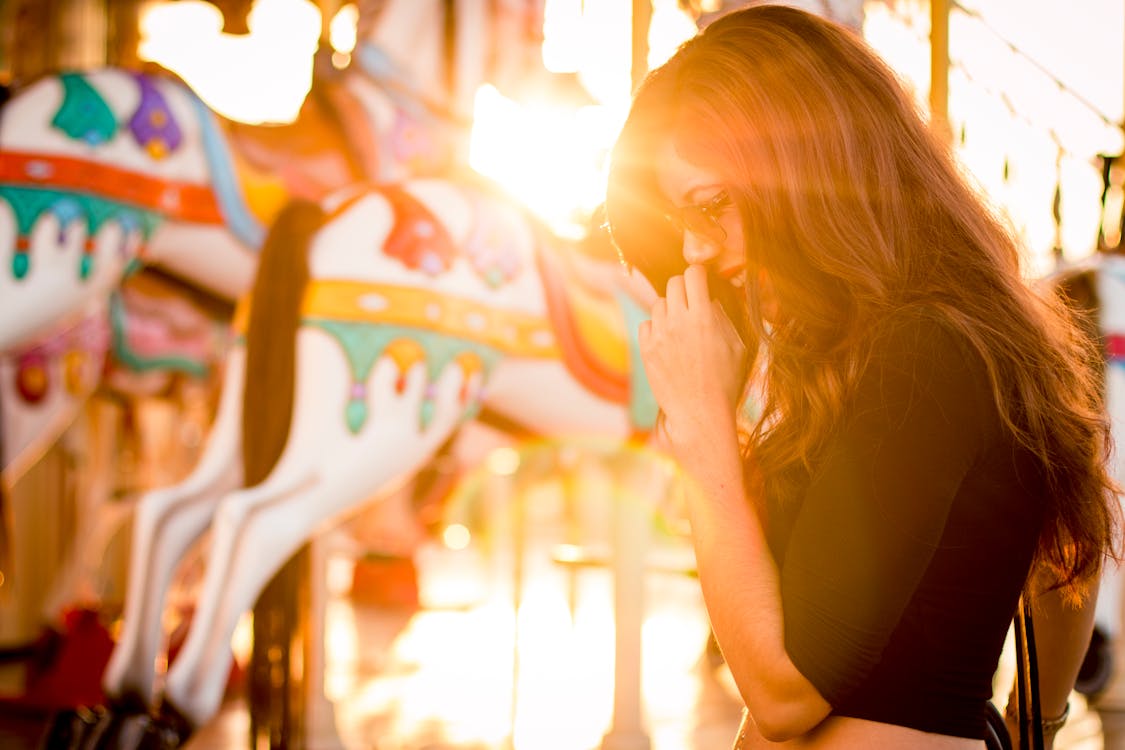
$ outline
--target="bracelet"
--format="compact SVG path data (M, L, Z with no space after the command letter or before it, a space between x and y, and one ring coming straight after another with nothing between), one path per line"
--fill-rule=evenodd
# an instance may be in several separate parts
M1069 701L1065 706L1063 711L1059 716L1052 718L1042 719L1040 723L1044 733L1050 733L1059 730L1066 722L1069 716L1070 706ZM1005 717L1015 722L1019 722L1018 709L1015 701L1010 701L1005 708Z

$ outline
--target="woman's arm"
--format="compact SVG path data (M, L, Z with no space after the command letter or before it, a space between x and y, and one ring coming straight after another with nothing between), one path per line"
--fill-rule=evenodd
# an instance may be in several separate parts
M703 595L717 642L756 727L765 739L776 742L806 734L828 715L832 707L794 665L785 648L779 576L758 519L743 490L742 467L732 421L695 455L680 451L679 460L692 477L687 494L692 536Z
M827 716L831 708L815 688L796 668L785 651L778 573L756 515L746 497L735 423L735 407L744 386L746 353L726 316L709 298L705 269L694 265L668 283L667 296L654 305L651 323L641 324L640 343L647 375L663 414L661 438L689 477L688 506L701 586L714 633L744 701L763 737L775 742L807 733Z
M1079 607L1067 601L1059 590L1049 590L1054 579L1045 571L1041 571L1033 578L1032 589L1036 592L1033 605L1033 623L1039 675L1040 701L1043 719L1049 720L1063 715L1090 642L1093 629L1098 588L1097 579L1088 584L1087 595ZM1014 746L1018 743L1019 729L1009 712L1005 718ZM1053 747L1056 730L1043 732L1047 750ZM1011 706L1017 705L1017 689L1014 680L1008 700Z

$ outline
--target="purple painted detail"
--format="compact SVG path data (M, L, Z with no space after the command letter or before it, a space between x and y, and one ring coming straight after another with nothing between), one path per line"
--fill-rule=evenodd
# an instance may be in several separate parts
M356 400L366 400L367 390L365 383L357 383L352 384L350 395L351 399Z
M137 142L155 158L162 158L178 149L183 140L183 134L164 96L154 84L151 78L142 74L134 74L140 93L140 101L137 109L129 121L128 126Z

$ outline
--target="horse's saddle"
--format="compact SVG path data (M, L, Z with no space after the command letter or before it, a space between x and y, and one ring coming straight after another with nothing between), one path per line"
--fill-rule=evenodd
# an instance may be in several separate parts
M271 126L249 125L227 120L224 125L250 209L268 225L285 201L295 197L316 200L341 187L368 179L377 165L370 145L376 137L360 104L343 85L332 81L314 83L295 120L288 124Z

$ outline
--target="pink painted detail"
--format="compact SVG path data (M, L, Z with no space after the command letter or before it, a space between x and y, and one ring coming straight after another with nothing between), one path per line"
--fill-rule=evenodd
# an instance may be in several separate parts
M137 356L150 359L173 356L200 362L208 362L217 357L221 347L219 328L203 311L185 297L153 285L127 284L121 291L125 314L125 334L128 347Z
M1113 362L1121 362L1125 361L1125 334L1110 333L1105 335L1105 354L1108 361Z

